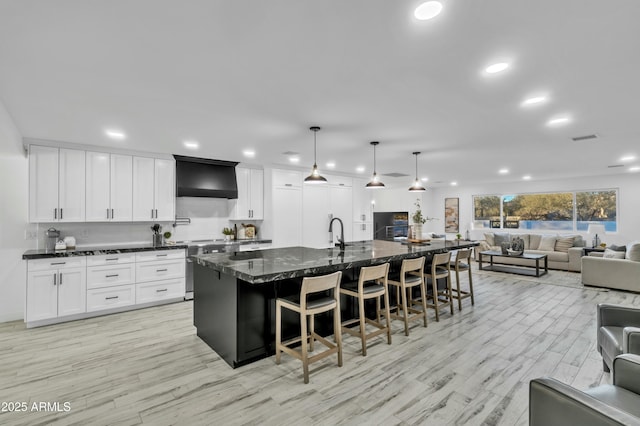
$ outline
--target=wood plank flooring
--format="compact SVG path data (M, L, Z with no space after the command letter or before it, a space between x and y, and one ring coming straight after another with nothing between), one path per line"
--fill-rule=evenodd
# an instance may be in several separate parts
M579 274L553 271L539 279L500 273L478 272L474 265L475 307L466 299L461 312L443 314L438 324L430 309L428 329L413 322L409 337L404 336L402 321L393 321L393 345L387 345L382 337L371 341L366 358L359 354L359 339L344 334L344 366L338 369L334 356L311 365L310 385L303 385L301 362L283 354L282 365L276 365L273 357L233 370L194 334L191 302L182 303L28 330L19 322L0 324L0 402L27 402L28 412L0 412L0 425L80 424L151 425L319 424L324 425L346 424L527 425L528 380L547 374L583 390L610 380L609 374L602 373L601 359L596 350L595 305L600 302L618 303L640 307L640 294L581 288ZM71 403L69 412L30 411L33 402Z

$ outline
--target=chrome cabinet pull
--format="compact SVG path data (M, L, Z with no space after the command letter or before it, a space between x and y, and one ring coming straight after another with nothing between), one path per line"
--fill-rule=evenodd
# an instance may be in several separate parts
M63 281L62 279L63 275L61 272L59 275L59 285L62 285Z
M169 254L157 254L156 257L164 257L168 255Z
M157 292L165 292L169 290L165 288L166 289L159 289L155 291Z
M54 208L54 219L57 219L57 208Z
M107 219L109 219L109 210L107 207L106 211Z
M106 258L105 261L116 261L119 259L117 258Z
M52 262L54 263L50 263L50 265L63 265L67 263L65 262Z
M109 297L105 297L105 301L106 300L118 299L120 297L118 296L111 296Z
M117 277L120 275L118 274L111 274L109 275L105 275L106 278Z
M157 269L156 272L165 272L169 269L164 268L166 269Z
M57 284L57 273L54 273L53 279L54 277L53 284L55 287Z
M64 209L60 208L60 218L62 221L63 217L63 210Z
M151 217L153 220L154 216L154 209L151 209Z
M111 209L111 219L115 218L114 217L114 209Z
M294 186L290 183L285 183L284 187L285 186L289 187Z

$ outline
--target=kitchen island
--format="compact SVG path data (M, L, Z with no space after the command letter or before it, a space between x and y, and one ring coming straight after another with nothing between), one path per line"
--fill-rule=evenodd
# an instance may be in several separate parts
M357 279L359 268L388 262L398 265L403 259L427 256L427 263L434 254L478 245L471 241L434 241L428 244L411 244L376 240L352 243L343 250L338 248L318 249L295 247L246 252L216 253L194 256L194 324L197 329L197 335L220 355L228 364L235 368L275 353L275 298L299 294L302 277L328 274L337 271L343 271L343 281ZM283 339L295 335L299 330L298 316L292 315L283 319ZM353 304L346 300L342 307L343 320L355 314ZM324 321L318 316L316 328L322 333L324 324L331 325L331 321ZM326 329L327 334L331 334L333 330Z

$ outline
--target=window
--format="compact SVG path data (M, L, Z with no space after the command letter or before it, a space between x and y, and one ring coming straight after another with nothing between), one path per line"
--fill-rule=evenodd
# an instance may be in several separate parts
M496 228L538 230L587 231L589 224L596 223L603 224L608 233L617 231L617 190L600 190L597 191L548 193L536 194L488 195L474 196L474 223L476 228Z

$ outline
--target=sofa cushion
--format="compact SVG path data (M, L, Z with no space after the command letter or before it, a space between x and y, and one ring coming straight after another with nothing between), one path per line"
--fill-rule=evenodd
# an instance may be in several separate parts
M531 254L546 254L549 262L569 262L569 257L568 253L554 251L548 252L550 251L532 250L527 250L526 253Z
M573 247L573 245L575 237L571 236L572 237L558 237L558 238L555 243L554 250L556 251L568 253L569 248Z
M540 244L537 249L537 250L542 251L549 251L551 252L555 250L555 245L557 237L555 236L542 236L540 243Z
M573 247L586 247L586 242L581 235L576 235L574 239Z
M494 234L492 233L484 233L485 240L489 246L495 246Z
M640 241L635 241L627 245L627 249L625 257L626 259L634 261L639 261L640 263Z
M621 251L617 251L607 248L606 248L602 257L605 258L624 259L626 253Z
M618 251L625 252L626 254L627 247L624 245L620 246L613 244L608 248L614 251Z
M494 245L497 246L501 246L503 242L504 243L509 243L510 241L510 237L508 233L494 233Z
M640 417L640 404L638 404L638 394L621 387L607 384L592 388L585 391L586 394L613 407L637 417Z
M533 250L537 250L539 247L541 241L541 237L543 236L536 234L530 234L530 240L529 249Z

